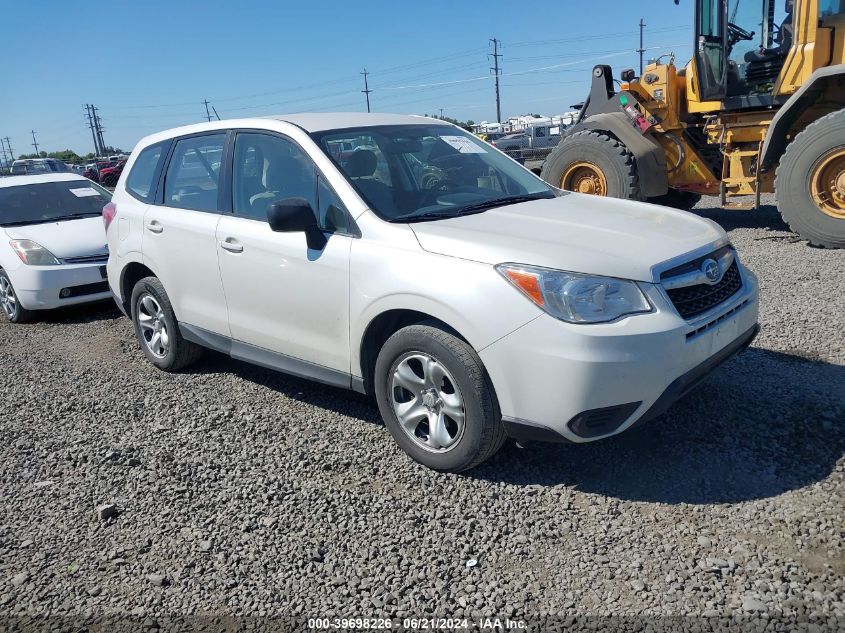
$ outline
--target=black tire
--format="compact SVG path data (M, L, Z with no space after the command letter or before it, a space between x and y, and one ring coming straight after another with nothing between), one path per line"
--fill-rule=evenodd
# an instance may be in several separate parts
M131 317L139 344L150 362L158 368L164 371L173 372L184 368L196 362L202 355L203 351L202 347L184 339L181 335L172 306L161 282L155 277L150 276L142 279L135 284L131 297ZM141 303L150 295L159 306L161 315L160 319L168 336L168 345L163 354L156 354L148 343L139 320L141 314L151 312L147 308L142 308Z
M606 180L607 196L625 199L642 200L634 157L622 143L603 132L590 130L583 130L565 137L561 141L545 161L541 173L541 178L555 187L561 187L564 174L571 165L581 162L589 163L599 169Z
M506 438L496 397L490 380L477 353L465 341L433 324L423 323L402 328L389 338L379 352L375 367L374 386L379 409L388 429L401 448L416 461L434 470L446 472L460 472L474 467L493 456L502 446ZM393 406L392 376L399 363L412 353L422 353L434 359L451 374L462 397L465 416L463 431L454 443L443 452L433 452L424 448L401 427Z
M697 193L687 191L683 191L670 188L666 195L659 196L648 198L647 202L682 210L691 210L701 199L701 195Z
M0 276L4 281L4 285L11 296L13 306L11 309L11 314L7 313L6 308L0 305L0 312L12 323L26 323L32 321L34 317L33 311L25 309L21 304L9 277L5 271L0 268Z
M810 124L790 142L780 161L776 173L775 188L779 212L791 229L814 246L830 248L845 248L845 218L837 218L823 212L811 194L811 180L817 163L826 153L841 148L845 151L845 110L839 110L825 116Z

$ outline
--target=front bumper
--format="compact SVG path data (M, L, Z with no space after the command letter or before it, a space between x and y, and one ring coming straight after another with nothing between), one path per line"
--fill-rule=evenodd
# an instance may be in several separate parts
M511 436L525 440L587 442L620 433L639 421L660 415L711 371L750 343L757 331L758 289L755 276L743 268L743 289L714 310L691 321L684 321L676 312L664 292L655 285L644 289L655 310L649 314L629 317L614 323L595 325L576 325L564 323L545 314L479 352L496 390L505 427Z
M106 277L104 263L66 264L52 266L21 266L12 271L7 271L9 275L16 294L22 306L28 310L42 310L105 300L111 297ZM64 288L70 296L64 297L60 296Z

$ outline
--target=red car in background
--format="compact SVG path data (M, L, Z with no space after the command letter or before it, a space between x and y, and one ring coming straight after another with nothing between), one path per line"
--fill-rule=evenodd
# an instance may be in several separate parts
M106 187L114 187L116 184L120 176L127 161L125 160L120 160L110 166L99 169L99 183Z

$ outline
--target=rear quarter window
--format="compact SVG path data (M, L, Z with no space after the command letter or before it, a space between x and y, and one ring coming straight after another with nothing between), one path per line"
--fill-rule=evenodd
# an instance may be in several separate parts
M156 186L167 143L160 143L148 147L142 150L133 164L126 180L126 189L133 196L143 201L151 201L155 194Z

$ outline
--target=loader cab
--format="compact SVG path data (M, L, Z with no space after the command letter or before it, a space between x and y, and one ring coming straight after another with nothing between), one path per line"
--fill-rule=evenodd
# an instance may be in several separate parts
M771 105L779 95L789 95L795 88L784 84L783 75L807 75L817 68L830 63L832 32L822 26L845 16L845 0L695 0L695 30L694 55L691 64L691 100L699 102L722 102L722 110Z
M750 94L770 94L792 43L792 24L793 0L695 0L695 24L694 61L698 96L701 101L721 101L728 97ZM781 10L776 10L779 3Z

